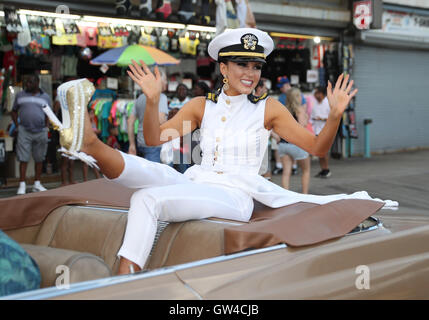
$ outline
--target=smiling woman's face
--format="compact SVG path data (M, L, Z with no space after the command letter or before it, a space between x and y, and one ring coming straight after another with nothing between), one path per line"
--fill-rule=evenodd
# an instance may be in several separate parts
M252 93L258 83L261 76L262 64L261 62L235 62L229 61L226 63L220 63L220 70L222 75L228 79L229 90L226 91L226 94L233 96L233 95L246 94L246 95Z

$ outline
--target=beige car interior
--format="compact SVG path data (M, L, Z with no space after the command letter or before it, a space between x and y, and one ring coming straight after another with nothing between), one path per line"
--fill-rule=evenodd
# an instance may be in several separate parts
M127 220L127 210L66 205L53 210L40 225L15 229L4 231L12 238L23 246L39 266L42 278L41 288L55 286L63 270L57 266L67 266L69 271L70 283L98 279L115 275L119 264L117 253L122 243ZM160 222L152 251L147 263L145 269L152 269L179 264L222 255L224 254L224 228L239 223L214 219L205 219L205 220L171 223ZM205 245L194 245L197 243Z

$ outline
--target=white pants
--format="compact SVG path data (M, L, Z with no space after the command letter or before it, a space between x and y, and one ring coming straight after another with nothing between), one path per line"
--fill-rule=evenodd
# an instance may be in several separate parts
M117 255L132 261L143 268L150 253L156 233L158 220L174 222L213 217L249 222L253 209L253 202L252 197L242 191L214 184L199 184L194 182L168 165L152 162L140 157L120 152L125 162L125 168L119 177L111 180L127 187L139 189L131 197L126 230L123 244Z

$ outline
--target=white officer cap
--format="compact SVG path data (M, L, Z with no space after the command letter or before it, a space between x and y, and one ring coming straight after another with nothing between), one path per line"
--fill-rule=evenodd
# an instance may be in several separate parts
M272 52L274 45L272 38L265 32L254 28L236 28L238 29L227 30L223 33L217 36L209 43L208 50L210 57L217 61L227 60L238 61L256 61L265 62L266 57Z

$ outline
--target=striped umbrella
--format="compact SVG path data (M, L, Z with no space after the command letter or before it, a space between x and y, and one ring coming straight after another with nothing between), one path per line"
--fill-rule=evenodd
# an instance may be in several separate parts
M107 64L105 65L127 66L132 64L132 59L138 62L141 60L147 65L172 65L179 64L180 60L176 59L170 55L156 48L148 46L140 45L128 45L123 47L115 48L111 49L103 53L95 58L91 60L91 64L96 65L100 65Z

